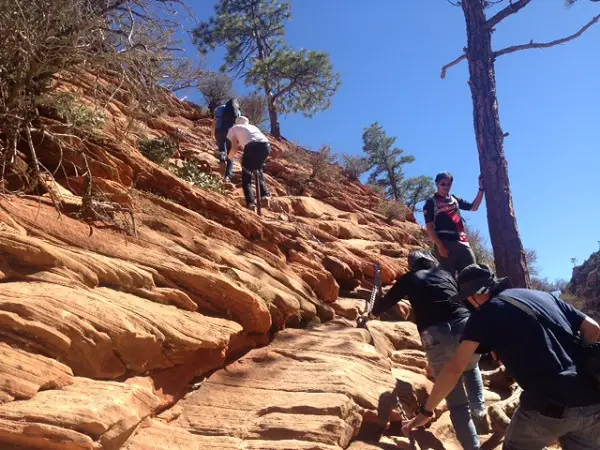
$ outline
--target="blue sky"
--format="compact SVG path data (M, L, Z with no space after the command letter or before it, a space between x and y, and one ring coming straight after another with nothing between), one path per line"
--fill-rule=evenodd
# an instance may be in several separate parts
M296 115L281 118L282 134L291 140L316 149L321 144L330 144L337 152L361 153L363 129L378 120L390 136L397 136L397 145L417 159L406 168L406 176L431 175L448 169L456 177L452 192L469 200L477 194L478 158L472 123L472 107L466 63L452 68L444 81L440 77L441 67L461 54L466 42L464 18L460 9L443 0L291 0L293 19L287 25L287 43L293 47L325 51L330 53L335 70L341 73L342 85L330 109L311 119ZM551 49L524 51L500 57L496 63L500 116L504 131L511 133L504 143L519 229L524 245L537 251L542 277L570 279L573 256L581 263L600 246L600 211L592 202L600 177L599 119L600 93L600 23L578 39ZM574 33L600 11L600 5L582 0L572 8L564 8L564 0L538 0L500 24L494 34L494 47L498 49L516 44L548 41ZM470 223L487 234L487 214L483 207L479 212L465 214ZM196 0L194 7L199 21L212 15L214 1ZM221 65L223 52L218 51L208 57L207 66L215 71ZM246 90L242 82L235 82L239 92Z

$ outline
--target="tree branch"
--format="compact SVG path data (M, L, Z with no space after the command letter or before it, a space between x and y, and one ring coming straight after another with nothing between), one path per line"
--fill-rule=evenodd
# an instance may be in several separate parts
M493 54L495 58L503 55L523 50L532 49L548 48L568 42L573 40L579 37L591 27L595 24L600 21L600 15L597 15L588 23L577 32L570 36L549 42L545 43L535 43L532 41L527 44L518 45L509 47L498 51Z
M516 13L523 8L529 4L531 0L520 0L515 3L512 3L512 0L510 0L510 4L487 21L486 25L488 29L492 28L509 16Z
M446 74L448 69L458 64L462 61L467 57L466 52L456 59L442 67L441 78L445 80Z

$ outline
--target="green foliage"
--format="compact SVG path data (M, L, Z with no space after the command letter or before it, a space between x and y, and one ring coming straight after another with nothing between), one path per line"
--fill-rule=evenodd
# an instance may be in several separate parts
M395 220L399 220L404 221L408 212L406 206L402 203L397 201L391 200L385 200L380 203L378 208L378 212L386 218L387 222L391 224Z
M55 114L63 121L75 128L91 132L100 129L104 124L106 117L103 112L89 107L82 103L81 100L72 94L63 92L49 93L39 97L37 102L39 106L48 108L54 110Z
M257 61L248 74L246 81L251 84L263 85L267 79L273 92L273 100L278 112L287 114L301 112L307 117L311 117L321 111L328 109L331 105L331 100L341 84L339 74L333 72L333 68L328 53L303 50L297 51L284 47L267 58Z
M412 178L410 178L404 181L402 188L404 200L408 208L414 213L417 209L417 205L421 202L425 201L435 193L435 189L433 180L431 177L423 176Z
M386 188L386 197L399 201L403 200L404 180L403 166L414 161L414 156L408 155L403 156L404 151L398 148L393 146L396 140L396 137L388 137L382 127L376 122L364 130L363 137L364 144L363 149L368 156L369 163L374 169L369 178L369 184L383 184Z
M140 142L139 147L140 152L149 159L161 166L165 167L169 161L178 150L178 142L174 139L168 136L154 139L145 139Z
M229 70L239 76L245 76L253 64L251 59L255 56L266 57L273 50L283 44L284 28L284 22L291 18L291 8L289 3L272 0L224 0L216 3L214 7L216 15L201 23L193 32L193 39L201 53L205 54L223 44L226 48L225 61L222 70Z
M185 160L181 167L172 165L168 169L177 176L192 185L203 189L210 190L220 193L224 192L221 177L203 171L198 165L198 163L192 160Z
M365 173L370 169L370 165L368 159L364 157L344 154L341 157L341 163L344 171L348 177L352 180L359 180L361 176Z
M220 46L225 46L226 52L224 65L221 70L228 70L237 77L243 77L248 85L254 84L264 89L272 125L277 123L277 113L303 112L308 117L329 107L333 96L339 87L340 83L339 75L333 72L331 61L327 53L304 50L296 51L287 47L284 43L285 22L291 18L291 9L289 3L276 0L224 0L215 4L215 16L200 24L193 32L194 42L203 54ZM277 137L279 130L272 127L271 132Z

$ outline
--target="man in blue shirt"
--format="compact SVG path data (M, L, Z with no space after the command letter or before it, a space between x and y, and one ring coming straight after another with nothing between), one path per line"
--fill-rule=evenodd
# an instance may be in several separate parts
M508 289L507 279L497 279L488 267L474 264L464 269L458 277L460 293L455 300L466 300L475 308L466 325L460 346L452 359L442 370L426 403L421 406L419 415L404 425L405 432L428 423L435 408L451 390L474 354L494 351L509 373L523 389L520 406L513 416L505 437L504 450L540 450L558 440L564 450L600 450L600 389L592 379L579 371L572 357L572 342L564 338L568 334L578 336L587 345L600 341L600 325L572 306L546 292L524 289Z

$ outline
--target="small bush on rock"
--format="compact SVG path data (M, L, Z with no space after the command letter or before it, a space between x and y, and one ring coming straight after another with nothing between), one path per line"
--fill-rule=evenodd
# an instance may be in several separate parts
M207 173L202 170L194 160L187 160L183 162L182 167L172 166L168 169L177 176L192 185L203 189L215 191L220 193L224 193L224 190L221 178L213 174Z
M336 165L337 161L337 156L329 145L322 145L317 152L312 152L310 155L310 163L311 173L309 177L309 181L315 180L324 181L332 181L338 179L340 174L339 167Z
M381 202L377 211L381 214L386 218L387 222L391 224L393 220L397 220L404 221L408 212L408 210L406 206L400 202L395 201L391 200L386 200Z
M39 106L48 108L54 111L57 116L72 127L91 132L98 130L103 126L106 119L105 114L101 111L93 109L83 104L73 95L69 93L59 92L60 93L46 94L40 97L38 101Z
M171 137L167 136L155 139L146 139L141 141L139 145L139 149L142 154L157 164L164 167L177 151L178 149L178 143Z
M342 166L347 176L352 180L359 180L362 175L367 172L370 168L370 164L367 158L363 157L343 154L342 157Z

